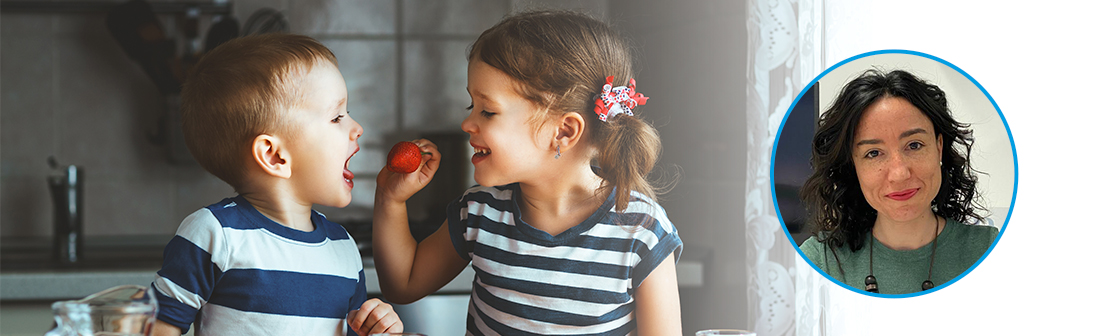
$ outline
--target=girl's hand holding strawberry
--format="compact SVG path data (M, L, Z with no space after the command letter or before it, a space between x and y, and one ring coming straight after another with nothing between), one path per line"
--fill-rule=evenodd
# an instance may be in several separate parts
M434 143L424 138L410 142L401 142L396 144L390 152L385 166L380 172L377 177L376 197L377 201L391 201L404 202L409 198L428 184L437 170L440 163L441 154Z

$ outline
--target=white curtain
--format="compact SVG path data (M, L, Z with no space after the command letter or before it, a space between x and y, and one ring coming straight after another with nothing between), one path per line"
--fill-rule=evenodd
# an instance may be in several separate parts
M821 35L822 3L815 0L758 0L751 3L749 11L749 45L747 103L747 145L744 150L748 158L747 169L745 216L747 241L747 262L749 317L748 325L761 336L788 335L816 335L820 314L812 314L810 300L826 288L827 282L808 266L804 264L783 229L774 209L770 173L772 149L781 121L801 89L822 71L822 40Z

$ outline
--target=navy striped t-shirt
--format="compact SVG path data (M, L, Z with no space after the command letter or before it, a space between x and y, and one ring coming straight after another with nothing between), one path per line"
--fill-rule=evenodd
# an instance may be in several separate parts
M279 224L262 215L242 197L238 196L198 210L185 219L165 249L163 266L152 285L156 290L159 307L158 319L187 331L192 323L196 325L195 335L355 335L344 320L348 312L359 307L367 298L362 260L356 245L344 228L315 211L311 219L316 229L309 232L299 231Z
M476 274L468 310L467 331L472 335L627 335L636 329L634 292L652 270L674 252L676 263L682 248L681 239L662 208L641 194L633 192L627 209L621 214L614 209L615 194L611 194L596 212L579 224L555 236L524 223L517 202L519 191L518 184L496 187L473 187L448 207L448 226L454 247L461 257L471 262Z

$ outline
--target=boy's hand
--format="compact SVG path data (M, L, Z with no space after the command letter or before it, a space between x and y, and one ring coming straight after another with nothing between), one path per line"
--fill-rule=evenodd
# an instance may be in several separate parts
M428 154L421 155L423 160L418 170L407 174L402 174L391 171L387 165L380 171L377 177L376 198L382 200L404 202L409 198L428 184L437 170L440 162L441 155L434 143L425 139L420 139L412 142L418 145L421 151Z
M363 303L358 310L350 311L347 318L348 325L361 336L378 333L397 333L403 331L403 325L392 306L377 299L371 299Z

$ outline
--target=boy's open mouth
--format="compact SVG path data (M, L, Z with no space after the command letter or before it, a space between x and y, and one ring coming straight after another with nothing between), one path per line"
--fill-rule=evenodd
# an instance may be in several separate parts
M351 160L360 149L358 144L356 149L349 157L346 161L345 164L342 175L345 182L351 187L353 183L352 181L355 176L353 172L349 170L349 165Z

